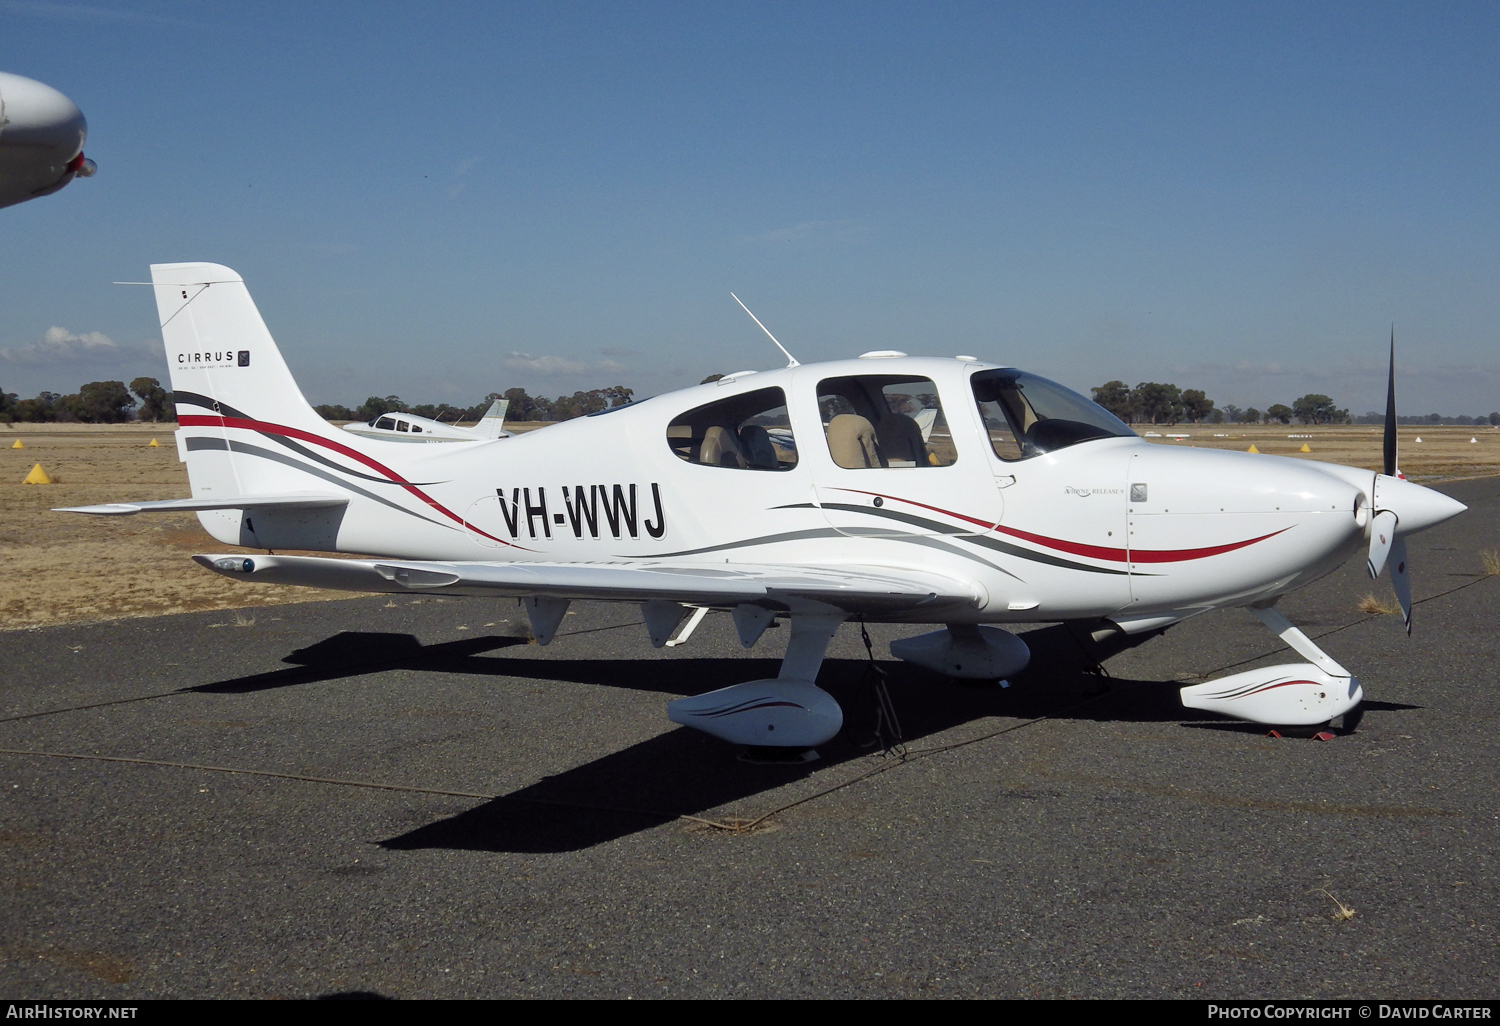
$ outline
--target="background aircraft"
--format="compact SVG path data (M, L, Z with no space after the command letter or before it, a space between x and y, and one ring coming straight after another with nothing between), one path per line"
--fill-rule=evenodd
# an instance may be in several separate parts
M9 206L59 191L76 177L91 177L96 171L95 163L82 155L88 127L81 111L71 100L52 87L21 76L0 71L0 207Z
M1151 446L1098 405L1044 378L970 357L916 358L888 350L836 362L738 374L498 442L475 445L390 445L331 428L305 401L238 274L217 264L154 264L152 276L178 415L177 449L188 470L193 498L74 508L93 515L193 509L215 539L247 547L356 552L372 559L200 554L198 563L233 579L362 591L522 598L539 644L550 643L572 599L638 602L653 643L663 646L693 609L728 609L747 648L777 619L789 620L787 651L778 675L669 703L669 717L735 743L800 753L834 736L843 711L814 681L830 639L845 620L940 624L942 629L891 644L892 655L952 676L996 679L1018 672L1030 658L1024 640L991 624L1078 621L1097 636L1154 631L1216 608L1245 606L1307 661L1257 669L1182 689L1184 704L1269 724L1317 724L1357 709L1360 683L1273 608L1278 598L1366 550L1373 575L1387 563L1411 628L1404 536L1456 516L1462 504L1396 476L1394 379L1388 397L1385 473L1243 453Z
M343 430L359 436L401 443L436 443L492 440L511 436L502 429L509 404L508 400L496 399L474 428L466 428L407 413L393 413L381 415L368 422L358 422L344 425Z

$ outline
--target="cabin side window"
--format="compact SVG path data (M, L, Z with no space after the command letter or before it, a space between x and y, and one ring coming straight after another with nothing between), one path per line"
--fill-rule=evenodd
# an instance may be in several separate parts
M392 430L396 430L396 423L394 419L387 417L381 417L375 422L374 426L379 429Z
M667 428L667 441L673 452L685 462L708 466L749 470L782 471L791 469L797 462L797 451L782 389L773 387L737 395L698 407L676 417Z
M931 379L906 375L862 375L827 379L818 384L818 405L831 457L838 466L848 469L944 467L956 463L957 455L938 397L938 391Z

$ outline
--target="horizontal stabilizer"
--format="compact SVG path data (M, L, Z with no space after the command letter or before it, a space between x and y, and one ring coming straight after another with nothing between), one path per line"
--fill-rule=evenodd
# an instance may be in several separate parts
M226 576L257 582L381 593L422 591L471 596L543 596L568 600L665 601L718 606L758 603L772 608L897 612L948 607L973 608L984 602L974 583L926 572L868 567L809 567L782 565L557 563L553 562L464 563L342 559L273 555L196 555L196 562Z
M306 509L342 506L349 502L349 495L305 493L259 496L234 496L218 498L201 498L113 503L77 507L59 508L52 511L82 513L96 515L131 515L144 512L187 512L228 509Z

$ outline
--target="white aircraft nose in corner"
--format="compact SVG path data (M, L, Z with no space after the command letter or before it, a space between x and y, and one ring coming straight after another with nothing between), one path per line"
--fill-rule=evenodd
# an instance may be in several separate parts
M1398 478L1393 374L1382 472L1233 452L1150 444L1098 405L1060 385L1004 364L886 352L804 366L781 346L785 367L748 371L495 442L504 410L489 418L496 434L448 445L390 444L402 425L333 429L305 401L238 273L219 264L154 264L152 279L192 497L80 507L69 511L100 515L193 511L213 537L242 551L193 557L206 569L239 580L355 591L522 598L539 645L551 643L574 599L637 603L654 646L683 644L709 609L729 612L743 646L752 648L778 619L787 645L778 675L670 702L669 718L735 744L801 757L842 730L842 710L816 682L828 646L845 620L934 625L935 631L892 643L891 654L941 675L993 680L1023 671L1030 656L1024 640L994 624L1072 622L1094 638L1160 630L1214 609L1244 607L1305 661L1249 670L1181 690L1184 705L1270 725L1315 724L1355 711L1364 694L1357 678L1273 608L1281 597L1364 550L1373 575L1388 567L1409 628L1411 607L1405 536L1461 512L1461 504ZM274 554L288 549L364 554L350 559ZM436 431L406 419L408 440Z
M91 177L96 169L94 163L82 154L88 127L83 114L72 100L51 86L15 74L0 72L0 208L57 192L76 177Z

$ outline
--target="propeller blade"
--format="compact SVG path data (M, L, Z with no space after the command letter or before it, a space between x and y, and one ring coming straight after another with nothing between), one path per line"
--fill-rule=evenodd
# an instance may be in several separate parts
M1372 579L1378 578L1385 566L1393 544L1396 540L1395 532L1398 521L1396 514L1389 511L1382 511L1374 517L1371 526L1370 546L1367 567Z
M1384 425L1383 452L1383 473L1387 476L1395 476L1397 472L1397 447L1394 366L1394 330L1392 326L1390 349L1387 402Z
M1393 587L1400 606L1408 635L1412 632L1411 591L1406 544L1404 537L1396 537L1391 549L1391 575Z

